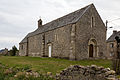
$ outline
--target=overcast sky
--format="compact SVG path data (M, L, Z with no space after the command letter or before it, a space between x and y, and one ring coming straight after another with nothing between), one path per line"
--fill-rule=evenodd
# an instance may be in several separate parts
M42 18L44 24L62 16L66 15L67 14L83 7L92 3L94 4L99 13L101 17L104 22L107 20L109 21L113 20L113 21L108 23L108 25L109 27L113 26L113 28L109 28L108 30L108 35L109 37L112 33L112 30L120 30L120 19L117 18L120 18L120 0L0 0L0 49L4 48L8 48L9 49L14 45L19 46L19 42L25 37L27 33L34 31L36 28L37 30L37 22L40 17ZM119 20L114 20L114 19L118 19Z

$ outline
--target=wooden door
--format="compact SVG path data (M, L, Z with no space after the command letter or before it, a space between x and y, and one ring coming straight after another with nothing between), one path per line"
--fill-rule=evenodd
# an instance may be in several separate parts
M89 47L89 57L93 57L93 44L90 44Z

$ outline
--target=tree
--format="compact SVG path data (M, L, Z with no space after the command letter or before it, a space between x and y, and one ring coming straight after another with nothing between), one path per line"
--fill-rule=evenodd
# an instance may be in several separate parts
M115 38L118 44L119 42L120 44L120 40L118 36L115 37Z
M18 51L17 47L15 45L11 48L13 49L9 51L11 56L15 56L17 51Z

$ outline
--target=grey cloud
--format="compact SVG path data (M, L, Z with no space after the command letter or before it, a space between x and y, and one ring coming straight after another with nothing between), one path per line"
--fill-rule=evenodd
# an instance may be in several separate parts
M3 39L2 43L0 40L0 48L6 47L10 48L11 46L16 45L18 46L19 42L24 38L27 33L32 31L36 29L37 27L37 21L39 18L40 15L42 19L44 24L62 16L74 11L91 3L94 3L104 22L105 22L106 19L111 20L115 18L120 17L119 15L120 13L120 9L119 7L120 1L116 0L0 0L0 33L0 37L8 37L11 41L12 42L6 41L8 40L4 41ZM119 29L119 27L112 24L109 24L109 26L113 26L117 27L113 29ZM120 23L116 21L115 24L120 25ZM108 33L112 33L112 30L108 30ZM14 42L11 40L15 38L17 40ZM12 38L10 38L11 36Z

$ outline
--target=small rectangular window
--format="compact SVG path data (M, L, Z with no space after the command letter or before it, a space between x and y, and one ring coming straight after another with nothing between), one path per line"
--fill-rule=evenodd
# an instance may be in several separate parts
M59 40L57 39L57 35L55 33L55 41Z
M110 54L111 57L115 55L114 54L112 51Z
M91 28L95 26L95 19L92 15L91 20Z
M110 43L110 48L113 48L114 46L114 44L112 43Z
M42 40L45 40L45 35L42 35Z
M91 17L91 29L93 27L93 23L94 21L93 17Z
M21 49L23 50L23 45L21 45Z

